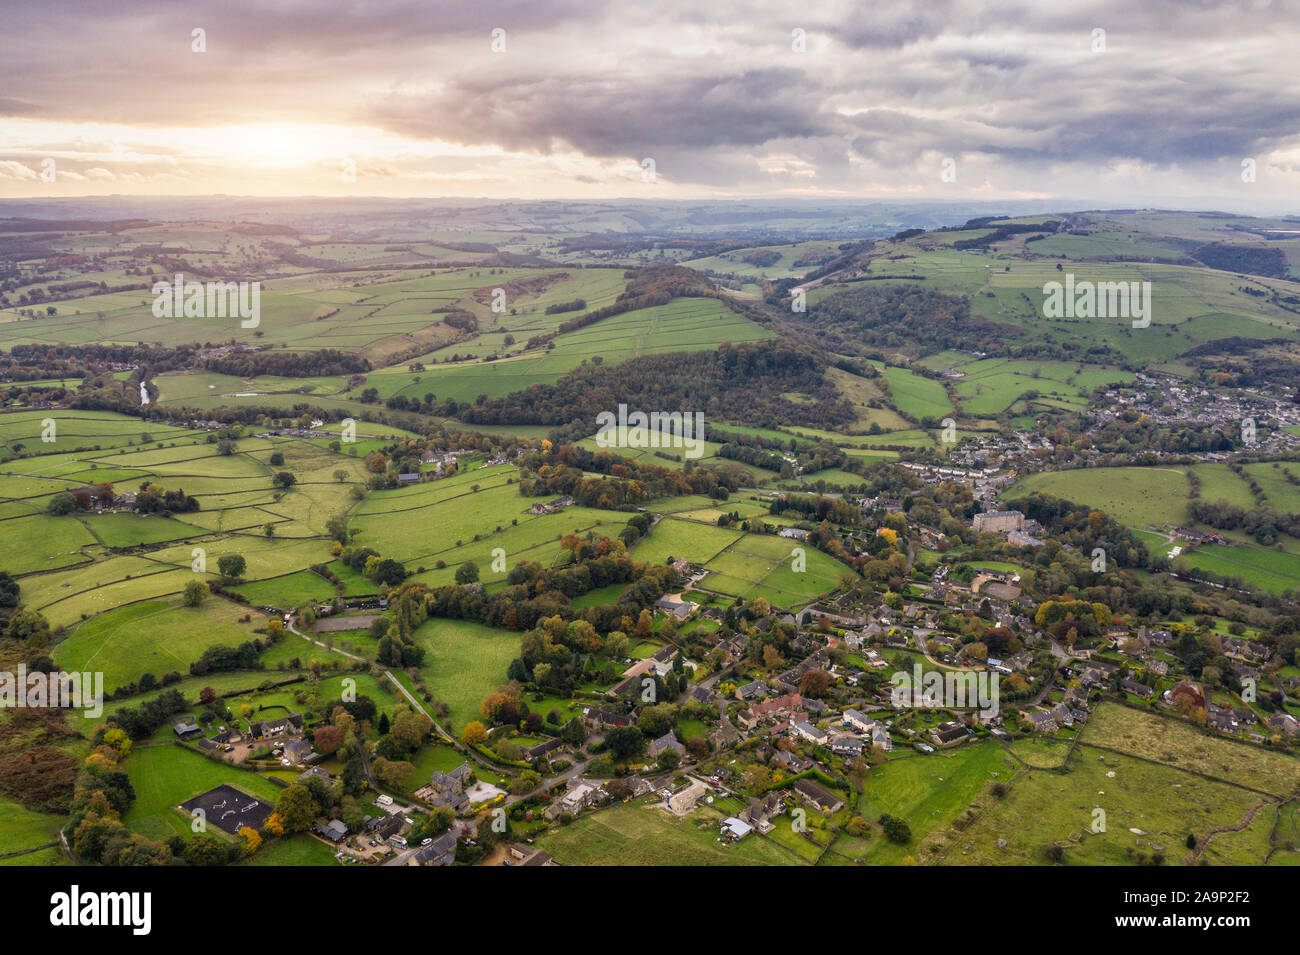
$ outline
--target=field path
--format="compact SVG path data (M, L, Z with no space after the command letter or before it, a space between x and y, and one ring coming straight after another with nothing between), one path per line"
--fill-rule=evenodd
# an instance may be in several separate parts
M456 739L429 713L425 709L419 700L400 683L388 668L374 664L366 658L327 644L299 631L296 627L296 617L291 617L286 629L307 641L324 649L340 654L353 660L373 665L379 668L402 696L420 713L429 719L434 729L443 740L465 755L494 772L499 770L477 752L469 749Z

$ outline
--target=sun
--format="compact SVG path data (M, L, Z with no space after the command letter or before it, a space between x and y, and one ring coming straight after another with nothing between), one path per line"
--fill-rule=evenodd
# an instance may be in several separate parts
M242 160L258 165L279 167L316 164L325 161L334 161L348 153L347 137L340 134L339 130L296 124L251 124L227 129L229 141L236 143Z

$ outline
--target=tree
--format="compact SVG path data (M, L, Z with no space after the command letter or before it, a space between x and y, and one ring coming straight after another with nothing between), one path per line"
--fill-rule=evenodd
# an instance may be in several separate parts
M210 594L210 588L206 582L199 580L192 580L185 585L183 601L185 605L189 607L199 607Z
M391 725L390 734L410 750L414 750L418 748L427 736L433 726L430 719L408 707L401 707L396 713Z
M807 697L818 698L824 695L830 686L830 675L827 671L819 669L812 669L804 673L800 680L800 694Z
M20 591L20 584L9 574L0 570L0 607L10 608L18 606Z
M350 795L357 795L364 791L367 782L362 761L359 756L353 756L345 765L341 777L341 785L344 793Z
M560 736L562 740L570 745L579 746L585 742L587 736L585 728L583 727L580 719L574 718L565 723L560 732Z
M128 755L131 749L132 743L126 732L119 728L110 728L103 735L103 743L111 748L121 757Z
M316 749L324 755L328 756L335 752L342 744L344 737L344 733L339 727L332 725L324 725L315 730L313 740Z
M472 747L480 745L487 740L487 734L486 729L481 721L472 721L464 727L462 734L462 741L468 746Z
M643 733L634 726L626 726L613 728L606 736L606 745L613 758L624 760L641 754L644 750L645 740Z
M341 545L346 545L349 541L350 536L346 514L341 513L332 516L326 521L325 528L330 538Z
M345 735L356 732L356 721L353 715L346 709L342 706L336 706L331 714L331 723L338 728Z
M678 718L678 706L672 702L641 707L636 725L647 738L655 738L660 737L671 730Z
M283 453L277 451L271 454L269 461L270 465L276 467L282 467L285 461Z
M765 792L773 783L773 774L771 769L760 764L753 764L742 774L742 785L747 791L758 794Z
M630 645L630 641L626 634L621 631L611 631L605 638L604 651L610 658L617 660L626 659Z
M374 571L373 578L377 583L386 584L391 587L399 584L405 579L406 570L403 564L395 559L385 558L377 563Z
M398 790L404 786L414 773L415 767L409 761L391 760L380 757L374 760L372 767L375 776L386 785Z
M277 487L286 490L291 487L296 483L296 477L291 472L285 471L279 471L273 477L273 484Z
M231 554L220 557L218 561L218 568L221 575L228 578L242 578L246 568L246 560L241 554Z
M524 770L519 776L510 783L509 788L512 794L519 795L525 794L531 792L541 784L542 778L538 773L532 770Z
M455 579L457 583L463 585L479 581L480 573L479 567L472 561L467 561L459 566L455 573Z
M182 855L186 863L192 866L220 866L229 861L226 845L215 837L210 835L200 835L187 842Z
M241 845L244 855L249 856L255 854L262 844L262 839L259 833L250 827L245 826L239 828L238 835L241 841Z
M46 508L47 513L54 516L63 516L74 512L77 508L77 503L72 494L66 491L60 491L53 495L49 501Z
M348 477L348 472L342 468L336 469L332 472L335 480L339 483L343 483Z
M646 639L651 635L653 628L653 617L648 609L642 609L639 614L634 633L638 639Z
M881 824L885 835L890 841L900 844L905 844L911 841L912 835L909 825L903 820L886 814L881 817Z
M265 537L270 538L274 536L275 532L273 524L271 522L267 522L264 526L263 530Z
M681 757L675 750L670 749L666 749L659 754L657 761L657 765L660 770L668 771L676 769L679 766Z
M7 636L13 639L29 643L35 646L47 646L50 638L50 628L48 622L38 611L28 608L23 608L10 618L6 631Z
M306 831L320 813L320 809L310 791L305 785L295 782L286 788L281 794L276 806L276 813L281 817L285 831L292 832Z

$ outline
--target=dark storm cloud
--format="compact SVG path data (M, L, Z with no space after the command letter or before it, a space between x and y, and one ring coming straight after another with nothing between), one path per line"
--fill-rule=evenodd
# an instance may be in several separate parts
M798 72L788 69L751 70L734 76L689 77L672 81L657 78L643 83L627 83L606 76L554 77L528 75L496 82L482 81L453 85L435 93L381 98L366 118L408 134L453 137L472 143L497 143L513 149L524 148L548 151L561 141L593 156L630 156L647 149L753 147L780 137L814 136L826 128L817 115L820 92L802 82Z

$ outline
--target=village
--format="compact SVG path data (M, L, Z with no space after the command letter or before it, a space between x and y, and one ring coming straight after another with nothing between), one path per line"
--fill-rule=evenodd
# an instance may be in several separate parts
M797 613L756 611L743 626L732 608L720 609L706 590L707 574L683 558L674 564L683 588L662 596L654 606L654 651L628 661L618 678L598 699L572 699L565 715L581 726L516 748L537 781L520 789L473 748L463 748L461 762L434 773L405 800L381 792L367 796L365 815L355 830L339 818L321 818L310 829L341 861L384 865L452 865L460 846L504 866L558 863L535 843L549 828L567 826L585 813L615 810L621 804L647 805L683 819L705 809L721 846L771 837L781 818L802 833L809 813L820 823L847 825L853 814L846 808L846 777L869 777L872 769L908 750L920 758L991 739L1008 743L1028 737L1070 740L1104 699L1200 722L1212 732L1265 746L1300 741L1300 723L1284 710L1261 715L1245 701L1252 695L1229 699L1186 674L1173 651L1180 636L1175 630L1139 622L1106 624L1090 637L1060 641L1042 625L1042 609L1021 587L1021 575L1001 561L942 563L925 580L915 580L915 599L864 607L853 590L810 605ZM176 736L211 756L249 768L280 766L298 773L299 783L333 785L299 713L231 722L208 736L191 715L176 718ZM1278 678L1266 646L1225 634L1221 648L1241 684L1286 695L1300 690L1300 677ZM1018 511L982 511L971 521L980 538L998 538L1032 549L1043 529ZM899 676L938 675L947 695L924 692ZM495 845L485 857L479 843L493 841L492 831L520 831L520 839ZM784 654L753 652L765 637L777 637ZM965 623L980 619L984 639L972 642ZM716 631L724 620L742 631L724 639ZM891 501L862 501L865 507L888 513ZM993 697L976 702L976 687L993 686ZM951 699L952 686L970 688L970 695ZM608 756L630 739L615 765ZM447 824L437 832L429 830L433 817ZM670 686L682 691L666 698L658 694Z

